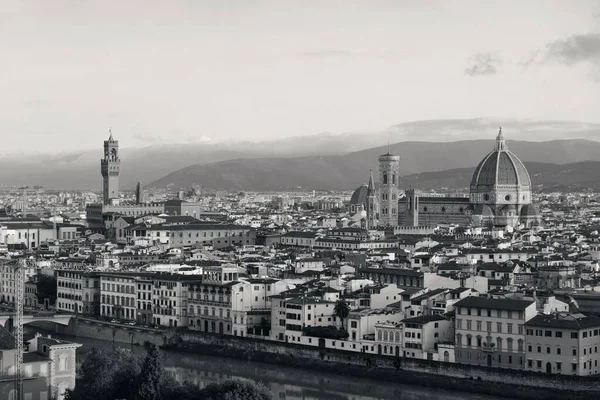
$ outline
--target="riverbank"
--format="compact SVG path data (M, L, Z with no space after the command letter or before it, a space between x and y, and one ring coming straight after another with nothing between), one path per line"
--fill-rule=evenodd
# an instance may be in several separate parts
M464 365L359 353L335 349L329 349L255 339L227 336L184 330L167 330L163 331L147 330L138 327L107 325L91 320L77 319L67 327L53 326L56 333L133 345L150 342L173 351L254 361L276 365L282 365L310 370L396 383L451 390L523 400L585 399L600 395L600 380L593 378L583 378L567 376L550 376L528 372L474 367ZM49 326L38 326L42 329L53 328Z
M482 395L525 400L586 400L600 392L585 390L559 390L547 388L510 384L501 382L487 381L480 378L457 378L443 375L429 374L402 369L400 367L393 369L347 363L343 363L296 357L290 355L267 353L253 350L237 349L230 346L218 346L195 343L178 343L164 346L169 350L210 356L215 356L254 361L276 365L284 365L288 367L300 368L342 375L348 377L365 378L405 385L417 385L423 387L467 392Z

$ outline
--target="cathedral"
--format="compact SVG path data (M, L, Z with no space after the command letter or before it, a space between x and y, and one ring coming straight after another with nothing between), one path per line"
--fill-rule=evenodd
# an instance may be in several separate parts
M532 203L532 185L530 177L524 165L515 154L508 150L501 127L493 150L485 156L475 169L470 184L469 196L460 197L420 196L418 190L408 189L401 194L398 187L399 169L399 157L388 153L379 157L379 167L378 182L374 181L372 172L368 184L357 188L351 198L349 211L354 214L361 213L366 215L363 221L366 227L370 229L380 226L434 226L440 224L454 224L464 226L530 227L539 224L540 218L538 211Z

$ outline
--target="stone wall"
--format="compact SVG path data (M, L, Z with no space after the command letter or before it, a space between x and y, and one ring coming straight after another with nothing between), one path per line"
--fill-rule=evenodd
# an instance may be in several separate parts
M207 354L226 356L327 371L386 380L402 383L471 391L481 393L505 396L510 391L510 397L529 399L539 398L549 399L560 392L560 398L576 399L600 393L600 377L552 376L531 372L479 367L457 364L353 352L336 349L329 349L255 339L232 337L192 332L182 332L169 339L169 347Z
M72 318L69 326L65 326L43 321L29 323L28 326L39 329L45 332L54 332L58 334L70 336L88 338L127 344L142 345L146 342L152 343L158 346L162 346L168 343L171 336L175 335L175 331L165 331L149 329L132 326L125 326L113 324L109 324L87 319L77 318Z
M45 322L38 322L29 324L49 332L128 344L142 344L148 342L175 350L202 354L236 358L340 374L388 381L405 384L457 390L518 399L571 400L585 399L600 395L600 377L583 377L543 374L524 371L517 371L389 356L302 345L259 339L229 336L184 330L175 331L171 330L162 331L135 327L111 325L91 320L74 318L68 327Z

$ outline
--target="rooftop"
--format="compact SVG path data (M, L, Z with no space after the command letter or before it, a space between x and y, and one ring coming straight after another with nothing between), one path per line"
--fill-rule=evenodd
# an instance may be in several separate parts
M482 297L469 296L455 303L455 307L463 307L487 309L496 309L512 311L524 311L528 307L533 304L535 305L535 301L531 300L496 299L493 299Z

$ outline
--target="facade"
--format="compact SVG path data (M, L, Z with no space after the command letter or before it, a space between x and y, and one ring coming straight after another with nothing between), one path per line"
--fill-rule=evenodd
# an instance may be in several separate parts
M22 391L24 399L56 400L63 400L66 389L74 389L76 376L76 349L82 345L54 339L37 334L26 343L23 358L23 382ZM0 398L5 399L15 399L15 386L16 376L15 359L15 339L4 327L0 327L0 377Z
M525 370L551 374L574 375L582 376L595 375L600 372L600 354L598 350L600 346L600 318L593 316L584 316L580 314L556 313L547 315L539 315L526 322L526 338L527 352Z
M233 266L216 266L214 267L204 267L201 277L190 277L193 281L188 284L187 290L188 300L187 300L189 324L189 329L206 332L225 334L232 334L232 318L231 313L233 300L238 297L233 295L232 287L239 278L237 267Z
M152 323L153 319L152 308L153 310L152 293L153 289L152 276L151 274L138 274L135 279L137 287L136 289L137 299L137 322L141 324L148 324Z
M78 270L57 270L55 274L57 281L57 297L56 304L57 310L73 313L83 313L83 279L84 271Z
M136 275L129 273L100 273L101 296L100 315L104 317L113 318L120 320L137 321L137 288Z
M525 369L525 323L537 314L535 300L494 299L471 296L458 301L454 304L456 312L455 323L455 358L457 363L493 367L516 369Z
M452 341L454 334L454 330L453 321L447 319L440 315L424 315L402 320L402 330L404 335L403 344L403 355L406 357L432 360L438 352L438 343Z
M399 197L398 180L400 175L399 166L400 157L387 153L379 156L378 161L379 165L378 172L378 182L376 183L371 172L368 185L359 187L354 193L351 199L350 208L354 213L366 211L365 226L370 229L380 226L398 226L398 203Z
M406 189L404 197L400 198L397 187L398 165L398 157L388 154L379 157L379 182L375 184L371 175L368 185L363 185L357 189L352 196L349 209L355 213L366 210L366 223L370 229L378 225L420 227L435 226L441 224L449 224L483 226L517 226L521 224L527 227L538 225L541 217L532 202L532 183L526 168L516 155L508 150L501 128L494 149L476 166L470 185L469 196L421 196L416 189Z
M108 140L104 141L104 157L101 161L101 172L103 179L103 204L109 205L115 200L119 198L119 184L120 164L118 142L113 138L112 131L110 131L110 135Z
M188 326L188 287L192 285L201 283L201 277L190 275L166 274L156 274L153 279L153 290L152 294L153 308L153 324L171 327L183 327Z
M273 279L250 279L237 282L231 286L232 292L232 307L233 329L232 334L235 336L257 335L266 336L271 326L271 296L281 293L287 286L284 282Z

